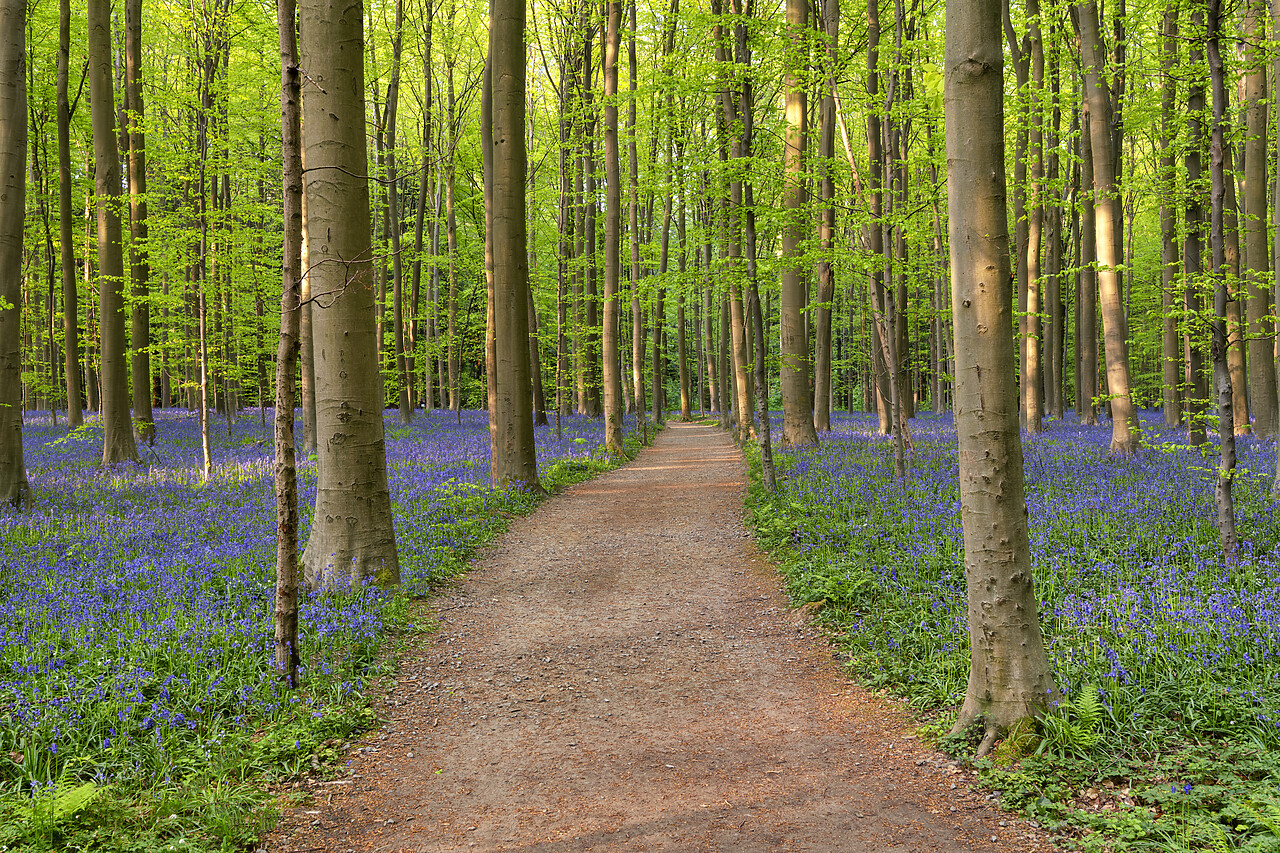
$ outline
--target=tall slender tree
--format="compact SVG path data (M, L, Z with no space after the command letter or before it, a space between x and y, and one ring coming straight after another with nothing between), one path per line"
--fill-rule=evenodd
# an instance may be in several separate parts
M804 320L806 297L801 271L801 240L806 227L802 219L805 202L805 140L806 94L803 73L807 58L803 45L807 44L808 0L786 0L787 59L784 65L784 82L786 127L784 141L784 194L783 206L786 216L782 231L781 250L782 261L780 311L781 324L780 377L783 407L783 441L786 446L799 447L817 443L809 385L809 352Z
M602 349L604 374L603 379L604 435L605 450L612 454L624 453L622 422L624 404L621 373L621 359L619 343L619 317L621 214L620 170L618 142L618 58L622 9L620 0L608 0L606 7L607 18L603 54L603 139L605 148L606 196Z
M138 438L150 444L154 441L155 427L152 405L150 354L150 319L147 198L142 61L142 0L125 0L125 28L124 74L127 156L130 223L130 264L132 285L131 332L132 408Z
M98 250L101 351L101 420L103 427L103 465L139 459L130 417L129 374L126 358L123 248L120 216L121 204L121 170L117 144L110 6L110 0L88 0L88 66L94 147Z
M1212 124L1210 150L1211 190L1210 240L1211 244L1211 275L1214 286L1214 309L1211 350L1215 401L1218 408L1219 442L1219 467L1215 492L1220 543L1226 559L1233 562L1237 556L1239 547L1233 504L1233 482L1236 463L1235 437L1236 433L1232 378L1228 361L1228 310L1229 292L1225 213L1227 201L1227 188L1226 119L1227 101L1224 64L1221 50L1222 0L1207 0L1206 50L1212 91Z
M1096 0L1089 0L1075 7L1083 57L1085 96L1089 103L1091 143L1094 177L1095 237L1098 281L1103 324L1107 387L1112 414L1111 452L1124 454L1136 451L1142 438L1131 395L1126 316L1121 292L1120 267L1122 260L1120 222L1120 200L1116 169L1116 154L1112 132L1112 103L1104 76L1107 62L1100 35Z
M524 32L526 16L524 0L491 0L489 54L491 74L492 132L492 218L490 238L493 256L494 405L489 412L495 436L491 475L494 485L515 486L540 492L535 455L530 364L528 306L529 280L526 222L526 151L525 146L526 104Z
M59 29L56 83L56 121L58 141L59 229L62 284L65 369L64 374L67 393L68 425L73 429L83 423L79 342L78 293L74 257L70 130L71 111L69 89L70 19L70 0L59 0Z
M1057 694L1038 622L1038 602L1032 578L1014 364L1013 324L1004 177L1003 58L999 36L1000 0L958 0L947 4L944 91L953 303L956 345L955 413L959 446L961 504L972 659L965 699L955 726L958 732L980 722L984 731L977 753L989 753L1000 731L1039 712Z
M298 654L298 500L295 451L294 398L294 375L299 349L301 304L302 216L303 176L301 142L301 79L296 28L296 0L278 0L277 14L281 59L281 100L283 220L281 326L277 350L274 428L276 527L277 538L275 599L273 612L276 668L289 687L297 687Z
M318 445L316 499L312 525L302 561L308 586L324 589L372 581L383 587L399 584L400 576L386 471L382 389L379 377L375 331L375 285L372 259L365 123L362 3L305 0L300 5L301 62L309 83L304 89L303 112L307 244L313 310Z
M28 487L23 448L23 409L21 344L23 339L21 322L23 253L26 187L27 123L26 0L0 0L0 501L18 507L26 500Z
M1267 10L1265 0L1247 0L1240 51L1244 71L1240 82L1245 134L1242 190L1247 297L1246 308L1248 330L1247 357L1250 408L1254 419L1253 430L1258 437L1271 438L1280 430L1280 405L1277 401L1276 363L1270 316L1272 295L1267 276L1270 267L1267 234L1268 183L1267 178L1267 71L1265 54Z

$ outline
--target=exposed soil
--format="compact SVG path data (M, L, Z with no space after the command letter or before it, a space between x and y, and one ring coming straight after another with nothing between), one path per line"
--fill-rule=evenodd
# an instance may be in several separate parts
M833 660L831 650L786 604L776 572L754 548L741 519L746 465L720 429L673 423L631 464L552 497L530 517L516 520L456 590L435 602L441 627L406 658L382 711L387 724L353 747L352 776L316 786L314 802L287 815L267 845L275 851L1049 851L1053 845L1041 831L993 807L987 794L971 792L962 770L917 741L898 703L850 684Z

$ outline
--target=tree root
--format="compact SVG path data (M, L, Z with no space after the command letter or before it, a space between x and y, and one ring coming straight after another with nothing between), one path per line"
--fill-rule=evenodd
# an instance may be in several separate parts
M999 736L1000 731L1000 727L991 722L987 722L985 727L984 734L978 745L975 755L978 758L986 757L992 750Z

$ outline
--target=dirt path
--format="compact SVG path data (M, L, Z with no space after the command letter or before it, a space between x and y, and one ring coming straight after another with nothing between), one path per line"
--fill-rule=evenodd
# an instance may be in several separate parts
M363 741L350 779L319 785L315 803L288 815L267 847L274 851L1012 851L1052 849L1038 831L990 807L986 795L970 793L956 768L917 744L893 703L849 684L832 661L830 650L788 610L775 573L753 547L741 520L745 464L728 439L715 427L673 424L635 462L548 500L532 517L517 520L458 590L437 602L441 626L405 663L383 711L389 724Z

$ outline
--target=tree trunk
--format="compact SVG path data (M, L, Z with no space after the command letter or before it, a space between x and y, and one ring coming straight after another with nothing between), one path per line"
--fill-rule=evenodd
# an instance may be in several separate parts
M814 367L814 425L816 431L829 431L832 406L832 331L833 303L835 295L834 267L832 261L835 244L835 194L834 165L836 110L835 101L839 63L838 44L840 9L838 0L822 0L822 25L826 41L823 90L820 117L818 160L820 165L818 227L819 243L823 256L819 259L817 273L817 299L813 310L815 338Z
M679 245L678 272L681 289L677 297L677 352L681 407L681 419L687 422L692 420L693 400L691 379L689 366L684 285L686 281L687 251L687 209L683 165L683 147L678 147L676 161L680 170L680 203L677 219L677 230Z
M1162 255L1162 399L1166 426L1175 427L1181 425L1181 410L1178 391L1179 356L1178 351L1177 320L1174 311L1176 282L1178 277L1177 214L1177 179L1173 147L1174 128L1177 87L1173 71L1177 64L1178 45L1177 4L1170 2L1164 10L1162 35L1163 52L1162 61L1161 158L1160 162Z
M275 601L273 614L276 668L290 688L298 686L297 671L300 661L298 647L298 500L295 451L294 416L294 372L299 349L300 320L303 169L301 155L301 100L302 82L296 33L296 0L278 0L278 24L281 58L282 176L283 218L281 325L277 351L274 429L276 529L277 536Z
M1224 200L1223 219L1227 290L1226 318L1228 370L1232 388L1233 416L1235 435L1246 435L1250 433L1248 383L1245 361L1245 328L1242 312L1240 240L1233 147L1230 141L1224 141Z
M1014 353L1003 157L1003 65L996 0L947 5L944 71L952 284L956 346L956 388L955 401L971 652L967 693L953 731L963 731L980 721L985 731L977 753L987 755L1001 731L1038 713L1057 694L1037 618L1039 606L1032 577L1014 371Z
M131 313L132 394L133 418L138 438L150 445L154 443L155 427L152 410L150 358L149 275L145 148L141 58L142 26L142 0L125 0L125 113L128 125L126 130L130 221L131 227L131 273L134 302Z
M496 451L490 468L493 485L541 492L535 458L529 340L529 308L530 298L526 224L525 80L526 64L523 39L526 17L524 0L490 0L491 25L489 50L492 87L492 227L490 236L493 249L494 382L495 406L489 415L496 428Z
M1106 58L1100 41L1096 0L1089 0L1076 6L1083 55L1085 96L1089 103L1091 120L1090 125L1095 191L1095 239L1097 255L1097 271L1103 326L1108 395L1112 413L1111 452L1126 455L1137 450L1141 439L1140 428L1131 398L1126 323L1119 273L1121 236L1116 226L1120 204L1115 168L1116 161L1111 131L1112 113L1110 98L1102 74L1106 65Z
M1225 215L1228 176L1225 131L1227 102L1221 46L1221 0L1207 0L1206 47L1212 93L1212 127L1210 149L1211 184L1210 202L1211 275L1214 281L1214 309L1211 350L1215 396L1218 412L1219 450L1220 458L1215 492L1220 545L1229 564L1238 557L1238 543L1233 504L1233 481L1236 464L1235 434L1236 430L1233 402L1233 386L1228 353L1228 325L1229 277Z
M621 0L607 0L607 27L603 50L603 110L606 181L606 206L604 260L603 325L601 341L603 361L604 448L610 454L623 454L623 396L619 339L619 301L621 214L620 171L618 141L618 112L616 99L618 88L618 58L621 18Z
M398 102L400 90L401 58L403 39L403 0L396 0L394 31L392 35L392 64L391 77L388 85L385 112L387 207L385 214L386 229L390 236L392 269L393 335L396 367L399 387L397 401L400 424L412 423L413 413L410 391L409 353L407 349L406 319L404 307L401 226L396 159Z
M637 99L636 0L630 0L628 7L629 20L628 37L629 89L627 120L629 173L629 201L628 224L631 269L630 284L632 330L632 381L634 408L642 442L647 442L646 404L645 398L646 337L639 291L641 274L638 184L639 180L637 143L636 104ZM656 140L659 131L656 126L653 131Z
M1098 293L1097 283L1095 228L1095 189L1093 176L1092 139L1091 126L1093 122L1086 102L1081 111L1080 151L1081 167L1081 194L1082 200L1077 244L1080 252L1078 279L1079 285L1079 329L1078 340L1081 381L1077 391L1081 403L1083 424L1096 426L1099 390L1098 379L1097 303Z
M57 117L59 193L59 226L63 304L64 352L65 363L64 374L67 393L68 427L74 429L83 423L78 312L78 294L75 276L75 259L72 226L72 185L70 161L70 113L68 88L70 39L70 0L59 0L59 44L57 62Z
M866 227L866 241L869 254L869 302L878 307L883 301L884 278L882 256L884 252L883 232L880 222L883 212L884 163L882 144L882 124L879 112L879 0L868 0L867 88L869 108L866 115L869 171L870 175L870 222ZM880 433L887 435L892 432L892 422L887 403L889 396L888 369L884 362L881 324L872 322L872 371Z
M27 126L26 0L0 0L0 502L19 508L27 501L29 487L25 467L23 447L21 320L26 184Z
M1185 371L1185 396L1189 444L1202 445L1207 440L1205 424L1201 416L1208 401L1208 389L1203 368L1203 355L1199 332L1203 329L1201 317L1202 247L1204 224L1202 179L1203 174L1202 153L1205 143L1204 126L1201 117L1204 110L1204 85L1201 77L1197 74L1189 78L1187 106L1187 139L1184 156L1185 185L1188 189L1184 218L1183 265L1185 280L1184 307L1187 317ZM1204 61L1203 47L1198 36L1190 39L1189 66L1199 69ZM1197 34L1202 30L1205 20L1203 2L1192 5L1191 32Z
M432 358L434 334L433 321L437 304L428 282L428 289L431 308L426 317L425 340L420 337L419 319L422 261L427 200L430 188L431 158L438 155L438 145L433 152L433 124L432 119L433 97L433 21L435 0L427 0L424 4L424 62L422 157L415 219L414 242L414 258L411 275L409 318L407 328L407 370L410 380L409 402L411 407L417 406L417 375L420 367L422 379L421 397L424 409L429 412L434 408L434 396ZM437 218L433 207L431 234L435 234ZM434 244L430 254L436 254ZM420 339L425 346L419 347Z
M101 420L104 436L102 465L128 460L137 461L138 457L130 416L129 373L125 357L124 298L124 271L120 220L121 172L115 125L113 63L109 0L88 0L88 69L94 144L100 286L99 290L101 343Z
M1022 392L1025 429L1033 435L1042 432L1044 410L1042 341L1043 281L1041 273L1044 215L1043 183L1044 161L1041 101L1044 87L1044 55L1040 24L1040 9L1038 0L1027 0L1028 32L1031 54L1031 76L1027 102L1029 179L1028 191L1026 262L1026 300L1024 304L1026 337Z
M806 38L808 7L806 0L786 0L787 41L784 68L785 115L783 207L786 217L782 230L780 289L780 322L781 330L780 365L783 412L783 443L790 448L817 444L809 385L809 360L808 341L804 326L804 315L807 299L801 271L802 254L800 244L805 231L803 212L805 205L804 174L806 93L804 87L803 70L807 62Z
M447 106L446 123L448 130L448 145L444 156L446 223L446 240L448 256L447 361L449 408L460 415L462 407L460 382L461 362L459 331L457 324L458 304L458 255L456 219L455 162L458 134L456 118L456 98L454 86L454 61L452 55L446 55Z
M1269 267L1267 228L1267 72L1264 45L1266 34L1266 6L1264 0L1249 0L1246 7L1241 51L1245 72L1241 82L1245 129L1242 196L1245 220L1244 230L1247 298L1249 397L1255 435L1272 439L1280 430L1280 411L1277 400L1276 364L1271 315L1271 294L1267 279Z
M387 481L381 387L375 331L375 282L372 261L365 125L362 4L334 7L325 0L303 0L300 25L302 63L314 84L305 88L303 102L308 241L312 295L320 309L314 317L318 435L326 437L319 445L315 512L302 562L310 588L329 589L371 580L384 587L399 584L400 574Z

